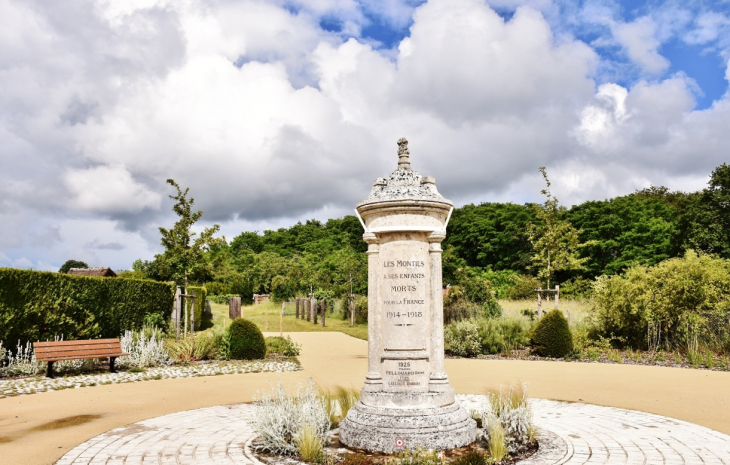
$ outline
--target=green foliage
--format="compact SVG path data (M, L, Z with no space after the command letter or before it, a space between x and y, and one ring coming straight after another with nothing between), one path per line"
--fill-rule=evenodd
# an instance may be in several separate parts
M296 343L288 336L285 338L276 336L274 337L266 337L265 340L267 353L276 354L283 356L290 357L298 356L300 353L301 345Z
M228 329L230 336L230 355L231 359L242 360L263 359L266 354L266 343L260 329L251 321L240 318L236 318L231 323Z
M197 238L191 227L202 217L202 211L193 211L194 198L188 198L189 189L181 190L180 186L172 179L166 181L177 190L177 195L171 195L170 198L176 201L173 210L179 218L171 230L160 226L159 230L162 236L161 244L165 249L164 253L155 256L156 274L160 277L174 280L178 286L187 287L189 278L202 281L213 273L205 253L209 248L222 240L213 238L213 235L220 229L217 224L203 230Z
M460 321L466 319L472 319L481 316L483 309L481 306L469 300L465 289L461 286L456 285L449 288L447 294L443 297L444 319L444 324L448 324Z
M456 465L488 465L487 455L477 450L470 450L464 455L460 457L451 464Z
M444 341L449 351L455 355L467 357L472 357L480 353L481 345L479 339L479 335L477 325L472 322L467 320L463 320L450 324L445 328Z
M730 327L726 324L730 307L730 261L704 254L687 251L684 257L666 260L652 267L637 265L630 268L621 276L603 277L596 282L594 296L599 324L604 334L614 334L623 338L630 347L656 350L661 347L686 351L696 351L699 344L718 351L730 351Z
M230 302L230 298L233 297L240 297L242 296L236 294L214 295L212 294L207 296L208 299L215 303L219 304L228 305ZM207 287L209 285L206 285L206 289Z
M72 268L89 268L88 264L82 261L74 260L67 260L61 267L58 272L61 273L68 273L68 271Z
M195 330L205 329L205 327L209 327L204 320L209 316L204 312L205 302L207 299L207 291L205 287L193 286L188 286L188 293L195 296L193 308L195 324ZM185 299L185 310L188 311L192 302L190 299Z
M0 341L34 341L50 339L63 335L65 340L118 337L126 330L135 330L142 327L147 315L156 314L165 321L169 320L174 298L174 286L169 283L162 283L146 280L135 280L67 275L58 273L0 268Z
M538 277L546 280L547 288L550 288L552 276L557 272L567 270L579 270L588 259L587 257L579 258L578 253L580 248L586 245L579 242L579 235L583 232L573 227L570 222L562 218L567 210L564 206L559 206L558 199L551 194L550 189L551 185L544 166L539 169L547 186L540 192L546 196L545 204L534 206L538 223L528 223L527 228L529 240L533 247L533 253L531 260L533 268L538 269Z
M483 318L476 322L481 349L481 353L486 354L508 353L513 350L523 347L529 343L529 326L522 320L517 319L495 318Z
M535 353L541 356L557 358L565 357L572 352L573 348L572 336L567 321L560 310L556 309L549 312L537 323L532 332L530 343Z
M582 238L590 242L581 250L580 257L591 259L584 264L584 276L592 278L604 274L618 274L633 263L652 265L672 256L674 247L671 240L676 234L676 225L679 214L675 205L681 195L671 193L665 188L652 188L629 195L603 201L590 201L574 207L566 214L572 224L583 231Z
M358 324L363 323L367 323L368 319L368 297L360 295L356 295L354 303L355 307L355 323Z
M525 275L517 275L514 280L514 285L508 290L507 294L509 299L515 300L536 299L536 290L541 287L541 283L539 279L533 276Z
M529 262L531 247L525 234L527 224L536 220L535 212L529 205L522 205L494 203L484 203L477 206L470 204L454 210L448 226L448 233L443 245L446 252L451 246L455 254L463 259L466 265L473 267L490 267L494 270L523 270ZM449 275L444 273L445 282L449 282Z

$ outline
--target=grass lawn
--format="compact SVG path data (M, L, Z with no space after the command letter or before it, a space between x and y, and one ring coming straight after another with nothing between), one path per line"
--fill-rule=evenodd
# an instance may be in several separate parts
M367 340L367 324L358 324L354 326L350 326L348 321L342 320L339 315L327 313L325 321L326 325L323 329L319 320L317 325L302 319L296 319L295 315L289 313L283 317L283 332L291 332L332 331L338 331L360 339ZM253 322L263 331L278 332L280 328L280 321L281 303L268 302L260 305L242 306L242 316ZM228 305L211 303L214 325L227 325L230 321L228 314ZM268 312L268 328L266 322L266 316ZM291 312L291 307L287 307L287 312Z
M571 300L565 299L560 299L559 303L559 307L567 318L567 312L570 312L570 319L571 327L581 323L584 319L590 315L590 301L582 299ZM537 299L515 300L501 299L497 302L504 310L504 317L522 317L522 311L526 309L534 312L537 308ZM543 300L542 305L542 309L544 313L551 311L554 307L553 300Z

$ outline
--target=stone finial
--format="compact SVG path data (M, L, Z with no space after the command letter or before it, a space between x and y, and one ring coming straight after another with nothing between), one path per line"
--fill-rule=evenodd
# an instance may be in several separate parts
M406 138L402 138L397 141L398 147L398 154L399 158L398 163L398 169L406 169L410 170L409 152L408 147L408 142Z

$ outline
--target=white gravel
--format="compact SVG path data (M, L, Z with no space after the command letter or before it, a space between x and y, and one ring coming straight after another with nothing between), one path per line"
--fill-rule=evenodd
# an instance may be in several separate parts
M59 375L52 379L41 376L0 380L0 398L31 394L55 390L102 385L126 383L163 379L221 375L260 372L280 372L301 370L301 366L297 362L289 361L212 361L210 362L147 368L140 372L120 371L116 373L105 373L85 374L70 376Z

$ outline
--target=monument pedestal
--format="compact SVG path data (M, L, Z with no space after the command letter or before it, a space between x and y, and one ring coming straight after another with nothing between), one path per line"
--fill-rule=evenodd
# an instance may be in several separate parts
M398 169L387 178L377 178L369 197L356 207L365 228L364 240L368 243L368 370L360 399L340 425L340 441L347 446L386 453L419 447L440 450L466 446L476 440L476 423L457 402L444 369L443 304L441 246L453 204L438 193L433 178L422 176L410 168L407 140L400 139Z

